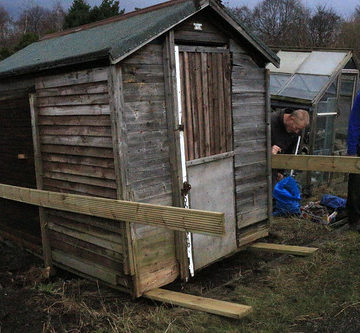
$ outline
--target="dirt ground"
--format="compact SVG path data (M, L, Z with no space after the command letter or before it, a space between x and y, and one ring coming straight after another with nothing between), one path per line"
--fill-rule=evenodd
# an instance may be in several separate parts
M59 270L57 275L49 280L40 260L28 253L9 244L0 243L0 333L28 332L213 332L360 332L360 253L360 235L347 230L332 230L328 227L308 221L295 218L276 218L273 223L268 241L293 245L308 244L319 246L320 250L311 258L301 258L285 255L255 253L245 251L213 265L202 271L188 283L176 282L166 288L193 294L250 305L254 307L254 313L247 318L240 320L235 320L181 308L163 305L144 299L131 300L129 296Z

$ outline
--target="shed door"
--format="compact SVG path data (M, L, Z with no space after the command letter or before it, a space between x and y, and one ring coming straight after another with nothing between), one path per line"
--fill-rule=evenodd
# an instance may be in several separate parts
M225 212L226 234L224 238L218 238L194 234L192 236L194 269L199 269L230 253L236 249L236 228L234 186L232 121L231 106L231 92L230 75L231 71L230 52L224 48L211 48L188 46L179 46L180 92L181 96L182 122L184 126L184 135L187 178L192 187L190 193L190 207L196 209Z

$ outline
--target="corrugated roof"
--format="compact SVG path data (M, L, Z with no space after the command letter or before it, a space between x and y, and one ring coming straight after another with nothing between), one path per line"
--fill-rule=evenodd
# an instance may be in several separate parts
M135 49L198 11L199 7L195 5L194 1L171 1L161 6L154 6L153 10L145 10L133 13L121 19L112 18L99 24L87 25L85 29L79 28L79 31L70 30L52 38L42 40L32 44L16 53L10 57L0 62L0 77L22 74L69 64L79 63L106 57L110 55L111 59L116 59L131 52ZM270 59L278 59L272 51L261 44L261 52ZM254 39L253 44L258 42Z

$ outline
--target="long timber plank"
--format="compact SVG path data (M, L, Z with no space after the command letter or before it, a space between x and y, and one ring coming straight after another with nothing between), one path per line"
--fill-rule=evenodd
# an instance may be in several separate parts
M337 172L346 173L360 173L360 157L342 156L335 156L303 155L299 155L279 154L277 155L272 155L272 169L289 169L311 171Z
M176 230L210 235L215 236L221 236L225 234L224 221L224 213L203 211L199 210L181 208L118 200L72 194L40 190L2 184L0 184L0 198L2 198L48 208L88 215L106 218L119 221L146 224Z
M154 300L196 310L202 311L227 317L238 319L245 317L253 311L251 306L244 305L223 301L191 295L167 290L159 288L158 289L154 289L143 294L144 297Z
M253 244L249 246L249 249L258 251L269 252L287 254L289 254L301 256L309 256L316 252L319 249L313 247L293 246L280 244L266 243L259 242Z

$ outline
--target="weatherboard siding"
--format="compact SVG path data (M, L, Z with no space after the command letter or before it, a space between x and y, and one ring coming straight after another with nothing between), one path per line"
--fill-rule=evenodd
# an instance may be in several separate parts
M260 236L264 234L265 230L262 222L268 220L268 199L267 158L266 117L266 102L265 69L258 66L244 49L232 41L230 45L233 60L232 75L232 97L234 144L235 160L234 164L235 170L236 202L236 206L238 230L238 237L239 245L244 245L248 242L256 240L256 232ZM263 232L258 233L259 226Z
M121 63L123 79L123 85L124 107L127 133L128 159L128 166L127 170L128 186L135 201L164 205L172 205L172 181L170 167L170 158L167 122L165 102L165 89L163 63L163 46L158 44L149 44L141 49ZM138 292L144 292L168 283L174 280L178 275L179 271L175 253L174 231L137 224L132 224L132 233L137 274Z
M38 115L38 128L43 169L42 176L43 188L47 190L116 199L117 195L117 187L114 162L108 81L108 67L102 67L37 78L35 83L36 93L36 108ZM131 280L124 272L124 265L126 246L124 230L120 222L54 210L46 209L46 215L53 260L70 268L74 271L96 278L112 285L121 287L132 292Z

